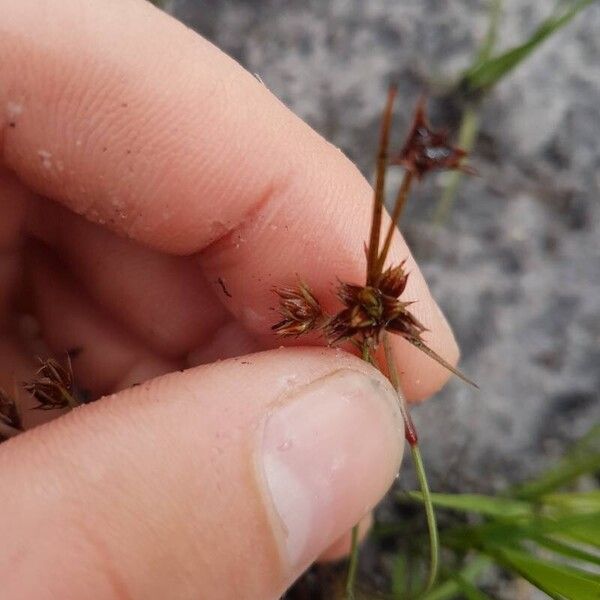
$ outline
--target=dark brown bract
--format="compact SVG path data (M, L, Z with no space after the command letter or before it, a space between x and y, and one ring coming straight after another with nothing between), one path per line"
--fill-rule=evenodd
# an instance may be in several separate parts
M391 164L400 165L404 167L419 179L423 178L428 173L435 170L451 170L458 169L469 172L473 172L470 168L463 166L462 162L466 155L465 151L449 143L447 130L434 131L431 126L426 116L425 101L423 97L418 103L411 128L404 145L399 154L391 160Z

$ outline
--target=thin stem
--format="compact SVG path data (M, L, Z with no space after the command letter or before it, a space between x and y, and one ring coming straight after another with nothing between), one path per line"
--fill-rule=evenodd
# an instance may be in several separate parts
M359 526L358 524L352 528L351 541L351 548L349 560L349 565L347 575L345 591L346 595L346 600L354 600L355 596L354 592L356 576L358 564L358 548Z
M423 498L429 535L430 549L430 564L428 580L425 589L423 593L428 593L432 588L436 581L439 565L439 540L436 519L425 469L420 450L419 445L417 444L411 446L411 454L415 468L421 491Z
M380 273L384 266L391 243L395 231L407 200L413 177L413 173L407 169L404 174L402 182L396 198L390 224L385 239L384 244L378 259L377 269Z
M354 600L354 592L357 569L358 568L359 550L358 538L359 532L359 524L356 524L352 530L351 547L345 588L346 600ZM361 352L361 358L366 362L373 364L370 345L366 341L362 343Z
M388 159L388 150L394 99L396 94L396 88L392 86L388 90L388 95L382 121L377 160L375 189L369 243L367 251L367 285L371 285L377 277L376 269L378 260L381 225L383 210L385 190L385 177Z
M449 179L443 190L434 212L433 219L434 224L438 225L443 224L446 220L454 203L463 174L459 169L448 174ZM479 129L480 118L477 106L473 103L468 103L462 116L457 145L466 152L470 152L475 142Z
M406 399L401 389L393 349L390 340L390 335L384 331L383 340L386 364L390 380L396 391L401 413L405 427L405 437L408 443L412 446L418 443L418 436L408 408Z
M434 510L426 474L418 442L417 434L408 409L406 401L401 389L394 355L389 334L385 331L383 340L385 354L385 358L390 380L396 389L401 412L405 423L405 435L411 450L411 454L422 494L425 508L430 544L430 564L428 580L424 593L428 592L433 586L437 577L439 562L439 540Z

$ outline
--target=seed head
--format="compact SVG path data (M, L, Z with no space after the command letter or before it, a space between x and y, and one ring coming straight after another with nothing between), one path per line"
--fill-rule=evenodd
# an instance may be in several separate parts
M403 166L415 176L420 179L430 172L436 170L462 170L468 172L473 172L471 168L461 165L467 153L463 150L450 144L448 140L448 134L447 130L433 131L426 115L425 100L421 98L417 106L411 128L403 147L399 154L389 162Z
M33 380L24 384L25 390L31 394L40 404L35 408L42 410L50 410L76 406L78 404L74 396L74 385L73 374L70 359L68 356L66 367L62 366L59 362L52 358L44 360L40 359L40 366Z
M345 307L329 321L326 327L326 335L330 343L334 344L357 336L374 347L378 345L384 330L407 337L419 338L426 329L409 311L410 302L401 301L399 297L405 289L409 275L404 271L404 262L397 266L388 268L381 276L378 286L362 286L345 283L340 284L337 295Z
M308 286L301 282L295 287L277 287L272 290L279 296L279 313L284 318L272 326L272 330L282 336L298 336L321 327L326 319L325 315L318 301Z

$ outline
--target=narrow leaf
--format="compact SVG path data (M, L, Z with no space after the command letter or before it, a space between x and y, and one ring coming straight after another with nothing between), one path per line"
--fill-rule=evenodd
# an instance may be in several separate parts
M460 584L454 579L450 579L437 586L429 593L421 597L420 600L450 600L459 596L461 592ZM478 556L468 563L459 573L461 581L476 582L481 573L491 565L491 559L484 555L476 555Z
M466 71L463 75L462 81L467 93L474 93L483 89L489 88L500 80L522 62L544 41L550 36L568 23L583 9L590 5L595 0L577 0L565 6L560 7L537 28L527 41L501 54L479 62L472 68Z
M591 573L535 557L529 553L512 548L495 546L483 550L486 551L505 567L516 571L531 583L554 598L565 598L569 600L598 600L600 596L600 579Z
M534 480L516 487L512 493L521 499L534 499L567 485L582 475L587 474L594 474L600 472L600 424L592 427L590 431L574 446L558 464L553 466L539 477Z
M473 512L492 517L500 517L511 518L525 516L531 516L533 507L530 503L522 501L499 497L494 497L475 494L446 494L432 493L431 497L433 504L438 507L447 508L467 512ZM415 500L422 501L422 495L418 492L409 492L409 496Z
M560 538L556 537L545 537L541 536L533 539L541 546L558 554L566 558L573 559L592 565L600 566L600 554L593 554L582 548L573 546L570 542L570 540L564 541Z

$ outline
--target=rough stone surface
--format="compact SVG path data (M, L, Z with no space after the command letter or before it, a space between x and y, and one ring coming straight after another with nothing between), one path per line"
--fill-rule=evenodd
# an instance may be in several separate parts
M424 186L413 203L403 228L438 300L454 326L463 351L462 368L482 385L480 394L454 381L436 398L415 411L435 489L490 491L534 473L561 454L567 444L600 418L600 35L600 5L595 4L550 40L534 56L497 87L483 105L481 134L472 159L481 176L464 182L450 218L443 228L431 226L431 213L444 177ZM173 0L169 9L260 77L278 97L348 155L370 176L378 122L387 83L391 77L399 82L400 106L397 131L405 131L418 94L427 87L449 81L468 64L487 27L487 2L480 0L449 2L442 0L341 0L323 1L231 0L217 3L194 0ZM501 47L524 39L554 6L553 0L506 0L500 36ZM433 122L452 121L452 113L439 101L433 103ZM409 487L411 474L400 479Z

